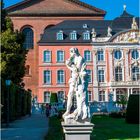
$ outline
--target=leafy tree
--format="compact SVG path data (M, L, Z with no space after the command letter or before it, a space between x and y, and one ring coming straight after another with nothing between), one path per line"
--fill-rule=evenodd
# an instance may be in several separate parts
M6 16L6 14L4 10L2 9L2 14L1 18L2 24L1 41L1 75L2 79L11 79L13 83L18 84L20 84L25 73L25 65L26 55L27 51L22 47L23 45L24 37L20 32L16 31L14 31L12 22L10 18ZM3 3L0 4L3 5ZM0 7L3 8L2 6Z

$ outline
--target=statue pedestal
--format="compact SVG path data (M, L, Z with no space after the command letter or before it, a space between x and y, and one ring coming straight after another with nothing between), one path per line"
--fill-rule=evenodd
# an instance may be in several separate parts
M79 122L75 123L68 123L62 122L61 125L62 123L63 130L65 134L65 140L90 140L90 135L92 132L94 124L87 122L89 123L77 123Z

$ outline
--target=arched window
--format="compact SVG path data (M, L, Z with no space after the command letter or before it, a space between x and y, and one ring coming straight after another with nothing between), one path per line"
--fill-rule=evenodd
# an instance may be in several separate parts
M122 79L122 68L120 67L116 67L115 70L115 80L118 81L122 81L123 77Z
M34 34L32 29L28 27L26 28L24 28L22 32L25 38L24 39L23 47L26 49L32 49L34 45Z
M70 34L70 40L77 40L77 32L76 31L72 31Z
M50 103L50 92L49 91L45 91L44 94L44 103Z
M84 58L86 62L90 62L91 60L91 52L89 50L85 50L87 51L84 51Z
M30 75L30 67L31 66L27 65L25 67L25 75Z
M60 84L64 84L64 79L65 79L64 75L64 71L62 70L58 70L57 73L57 83Z
M115 60L116 59L121 59L122 57L122 52L120 50L116 50L114 53Z
M135 81L139 80L140 78L140 69L136 66L132 68L132 80Z
M51 51L46 50L45 52L44 50L43 58L44 62L48 63L51 62Z
M57 32L57 38L56 36L57 40L63 40L64 39L63 32L64 31L59 30L61 31Z
M90 40L90 32L88 30L84 32L83 35L83 40Z
M139 57L139 52L137 50L133 50L132 53L132 58L134 59L138 59Z

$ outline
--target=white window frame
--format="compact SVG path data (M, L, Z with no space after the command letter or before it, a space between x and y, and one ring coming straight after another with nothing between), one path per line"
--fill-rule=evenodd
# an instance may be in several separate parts
M114 50L114 59L119 60L121 60L123 57L123 52L120 50ZM120 58L116 58L115 55L116 51L119 51L121 53L121 57Z
M51 95L50 91L45 91L44 93L44 99L44 103L50 103L50 99ZM47 95L45 95L45 94L49 94Z
M72 31L70 34L70 40L77 40L77 32L76 31Z
M90 81L87 82L92 83L92 70L91 69L87 69L87 72L89 76L90 76ZM90 71L90 75L88 72L88 71Z
M91 62L91 52L90 50L85 50L84 53L84 58L86 62ZM87 51L89 54L87 56ZM90 59L86 59L86 58L90 58Z
M65 84L65 71L63 70L57 70L57 84ZM58 81L58 75L59 71L63 71L63 81L59 80L61 81Z
M43 82L44 84L51 84L51 70L45 70L43 71ZM49 76L50 76L50 78L49 78L50 80L47 82L47 77L48 75L45 75L45 72L50 72ZM46 80L45 80L46 77ZM46 81L46 82L45 82Z
M92 91L88 91L88 102L92 102Z
M90 40L90 30L89 32L88 30L84 32L83 35L83 40Z
M105 91L103 90L101 91L99 91L98 97L98 101L101 102L105 102L106 98L105 100ZM100 101L100 99L101 99L101 100Z
M57 61L56 59L57 63L64 63L65 55L63 50L57 50L56 54L57 58L56 57ZM58 60L59 55L57 54L60 52L62 52L63 55L60 55L64 58L62 60ZM59 59L60 59L60 58L59 57Z
M50 63L51 61L51 51L47 50L43 51L43 62L46 63ZM48 57L44 55L48 55L44 53L46 53L49 52L48 56L49 60L45 59L47 60L44 59Z
M103 69L98 69L98 82L102 83L105 82L105 70ZM99 75L100 74L99 71L103 71L103 74ZM102 78L100 80L100 76L104 78Z
M57 32L56 37L57 40L64 40L64 38L63 31L59 30L61 31Z
M119 82L123 81L123 75L124 77L123 72L123 68L120 66L116 66L118 67L115 67L115 73L114 71L115 76L114 74L115 78L115 81ZM118 78L116 76L116 68L117 68L121 68L122 72L121 74L120 72L121 71L117 72ZM121 81L120 78L120 73L122 76ZM117 79L118 79L118 80L117 81Z
M136 49L134 49L133 51L132 49L131 55L132 59L136 60L139 59L140 55L138 50ZM133 52L136 51L138 54L138 58L136 58L136 53L134 57L133 56Z
M132 66L132 72L131 70L132 76L132 81L138 81L140 78L140 68L138 66L134 66L133 68ZM138 68L138 71L135 71L135 73L133 73L133 69L136 68Z
M104 61L104 52L103 50L98 50L97 53L97 60L100 61ZM100 53L101 51L102 53L103 54ZM101 59L102 57L103 59Z

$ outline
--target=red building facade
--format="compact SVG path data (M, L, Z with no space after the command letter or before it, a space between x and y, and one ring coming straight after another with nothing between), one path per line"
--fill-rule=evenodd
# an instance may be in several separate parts
M21 2L5 9L7 10L9 16L12 20L14 27L15 31L17 29L21 31L25 34L26 38L25 42L24 47L26 47L29 51L27 55L26 67L28 69L25 77L24 78L25 88L27 89L31 89L34 96L37 96L40 103L43 102L42 91L45 91L45 88L49 89L49 91L57 92L55 90L59 91L64 90L66 93L68 89L68 85L63 86L66 90L62 89L62 85L59 89L56 85L55 80L56 79L52 79L53 86L49 87L40 85L42 81L41 76L40 78L41 72L40 73L41 68L42 70L47 68L57 70L60 64L57 65L54 57L52 60L54 66L48 67L44 65L41 61L42 56L40 56L39 52L43 51L45 49L49 49L52 51L49 46L47 47L43 46L39 47L37 42L40 40L41 34L47 29L65 20L103 20L105 15L105 11L102 10L84 3L77 0L44 0L28 0ZM65 51L65 59L67 59L69 54L68 52L70 47L64 47L66 48L62 50ZM65 73L68 73L64 64L64 62L61 67L65 70ZM56 47L52 49L58 50L56 49L61 49L61 46L54 46ZM65 78L65 84L68 80L68 77ZM79 45L80 52L83 53L80 46ZM88 44L88 46L86 49L91 49ZM32 41L27 39L32 38ZM87 46L81 46L84 48ZM55 57L55 54L51 54L54 55Z

